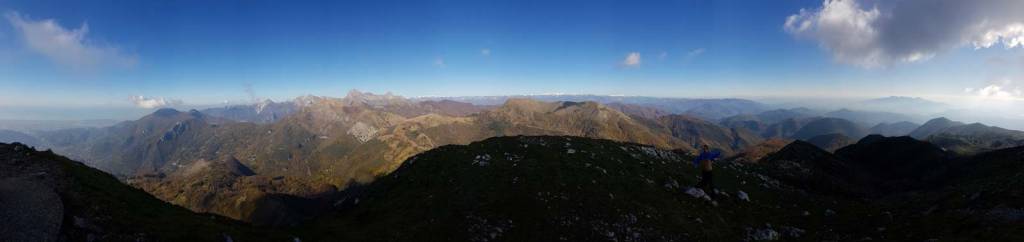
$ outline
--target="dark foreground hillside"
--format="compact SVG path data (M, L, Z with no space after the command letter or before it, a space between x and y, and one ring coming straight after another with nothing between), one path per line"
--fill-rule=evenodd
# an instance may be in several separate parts
M333 208L319 211L319 217L292 228L257 228L214 215L194 213L158 200L140 190L126 186L109 175L48 152L40 152L23 145L0 145L0 224L0 241L295 241L531 241L995 241L1024 241L1024 147L999 150L968 157L949 157L926 142L911 139L870 136L833 154L805 142L794 142L755 163L719 161L714 173L719 190L706 192L689 187L697 182L698 171L690 164L690 155L637 144L587 138L552 136L495 137L466 145L446 145L409 158L394 172L369 183L324 198Z
M285 242L289 237L266 232L217 215L194 213L183 208L166 203L141 190L125 185L109 174L46 151L37 151L25 145L0 143L0 241L232 241L276 240Z
M687 187L697 182L697 170L690 165L690 156L636 144L575 137L498 137L466 145L444 146L412 157L396 171L367 186L353 189L335 203L340 211L312 222L303 230L306 237L316 240L341 238L362 241L744 241L770 240L813 241L1019 241L1024 238L1020 183L1024 169L1024 148L1007 149L967 158L945 158L926 143L906 138L871 136L836 156L807 143L796 142L757 164L721 162L714 173L720 189L709 197ZM928 175L898 173L917 168ZM877 166L868 159L891 163ZM887 166L899 169L886 173ZM857 151L873 153L858 156Z
M771 178L747 172L739 163L728 163L716 169L720 192L709 196L687 188L697 182L697 170L691 166L689 156L641 145L575 137L499 137L461 146L456 145L444 146L412 157L397 170L339 201L340 213L310 223L306 230L315 240L333 238L388 241L687 241L800 240L858 240L864 238L887 238L888 233L861 224L883 224L890 220L881 211L860 202L846 202L828 197L807 194Z

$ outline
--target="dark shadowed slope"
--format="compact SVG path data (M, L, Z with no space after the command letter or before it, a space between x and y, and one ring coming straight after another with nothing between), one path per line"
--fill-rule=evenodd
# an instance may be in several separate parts
M829 152L833 152L841 148L854 143L854 140L842 134L835 133L829 134L814 136L806 141L816 146Z
M735 241L763 239L806 241L858 241L867 239L887 241L1014 241L1023 235L1014 233L1024 226L1002 219L976 220L992 210L1003 217L1011 216L1021 208L1014 195L979 199L993 205L979 206L988 210L965 215L961 205L952 205L941 212L927 213L935 197L914 191L883 196L873 188L887 182L867 170L805 142L797 141L765 158L758 164L722 162L714 169L720 192L709 198L685 187L696 182L697 170L690 165L689 157L648 146L587 138L536 136L532 137L499 137L469 144L444 146L412 157L394 172L366 186L351 190L336 198L337 213L319 219L303 230L305 238L317 240L397 241L414 240L496 241ZM940 185L929 189L957 196L964 193L949 193ZM1000 165L1017 171L1000 173L1014 176L1021 166Z
M123 184L110 175L47 151L40 152L21 144L0 144L0 201L0 213L5 218L0 220L0 240L7 241L164 241L224 241L232 238L240 241L265 240L285 241L288 237L272 233L268 230L258 230L219 216L207 214L197 214L159 200L142 191Z
M875 193L875 189L870 185L878 180L871 177L859 168L810 143L797 140L784 147L777 152L767 155L758 162L762 169L762 173L798 187L822 194L837 195L850 198L859 198L869 196Z
M910 188L917 188L928 185L927 180L945 171L951 156L939 147L927 142L916 140L908 136L894 137L885 137L878 135L871 135L862 139L855 144L843 148L836 151L836 155L847 160L851 163L862 168L871 174L887 181L886 187L890 189L903 190Z
M909 122L896 122L894 123L880 123L870 128L869 131L872 134L879 134L885 136L907 136L921 125L915 123Z
M313 223L307 231L316 239L343 239L379 241L440 240L465 241L737 241L758 238L777 238L815 240L851 238L861 227L835 225L854 221L823 214L828 209L853 210L855 206L825 197L802 195L771 179L749 173L734 163L722 164L716 169L721 193L714 199L684 192L685 187L695 183L697 170L690 165L689 157L648 146L576 137L499 137L464 145L444 146L410 158L399 169L339 201L340 213ZM862 222L874 220L857 218Z

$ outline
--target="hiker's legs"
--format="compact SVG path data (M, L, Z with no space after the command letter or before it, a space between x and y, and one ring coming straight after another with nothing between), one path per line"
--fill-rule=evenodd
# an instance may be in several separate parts
M704 180L706 180L706 184L707 188L706 189L709 193L713 193L713 191L715 187L713 179L713 175L712 171L704 171L703 174Z
M701 181L697 184L697 187L709 192L709 189L713 189L713 186L711 176L711 171L702 171Z

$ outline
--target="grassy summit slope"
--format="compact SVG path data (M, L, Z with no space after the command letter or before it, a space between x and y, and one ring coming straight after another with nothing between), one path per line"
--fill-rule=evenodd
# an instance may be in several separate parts
M538 136L534 137L499 137L464 145L447 145L412 157L394 172L352 192L336 204L341 211L313 222L304 231L313 239L339 239L396 241L421 240L486 241L686 241L692 240L732 241L771 236L802 240L853 239L873 232L874 228L841 225L882 219L868 215L881 213L854 202L843 202L829 197L809 195L784 185L773 179L748 172L745 166L734 163L725 163L715 170L721 192L713 199L687 194L686 187L697 182L697 170L691 166L688 156L643 145L575 137ZM825 210L860 214L861 216L835 216Z

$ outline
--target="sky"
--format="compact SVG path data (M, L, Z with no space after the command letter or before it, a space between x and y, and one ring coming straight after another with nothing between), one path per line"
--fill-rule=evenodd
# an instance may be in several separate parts
M920 97L971 107L990 107L1024 113L1024 1L1008 0L957 1L953 0L705 1L134 1L0 1L0 119L131 118L161 107L205 106L248 103L265 99L281 101L304 95L343 96L351 89L408 96L466 96L555 93L680 97L805 98L868 98L898 95Z

